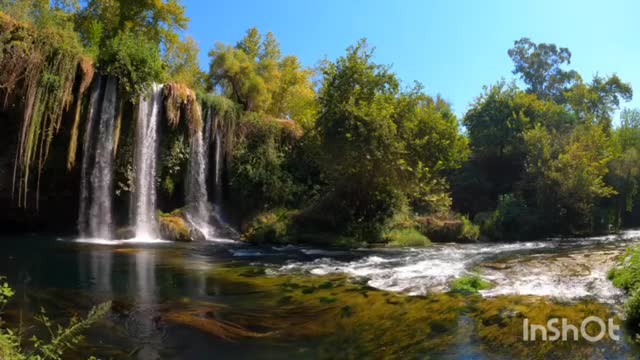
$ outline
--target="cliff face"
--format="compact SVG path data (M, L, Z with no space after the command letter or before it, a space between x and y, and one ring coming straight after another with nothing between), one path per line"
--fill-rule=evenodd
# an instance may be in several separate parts
M0 131L0 227L4 233L11 232L40 231L53 231L63 233L74 233L76 229L76 223L78 208L78 194L79 174L77 167L68 172L66 168L66 153L69 136L69 129L72 119L64 117L59 135L55 137L52 143L49 160L45 163L40 181L39 201L37 205L35 192L28 203L28 208L20 208L12 194L13 180L13 175L19 128L22 119L20 109L10 108L0 113L0 122L3 126L3 131Z

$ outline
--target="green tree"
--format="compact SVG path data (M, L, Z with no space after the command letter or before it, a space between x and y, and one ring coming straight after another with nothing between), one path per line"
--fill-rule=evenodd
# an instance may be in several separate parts
M204 91L204 74L200 68L198 58L199 50L198 45L193 38L187 36L184 40L173 44L167 51L166 60L169 66L168 71L170 80L184 84L197 91Z
M179 0L142 0L138 1L120 0L109 1L99 0L88 0L77 15L77 30L82 34L90 33L89 29L95 26L96 22L101 25L103 37L100 41L104 42L116 37L119 32L127 31L140 35L162 47L163 51L169 49L180 41L179 32L186 29L189 20L185 14L185 9Z
M325 63L322 72L323 78L320 93L320 113L317 124L322 156L320 163L329 183L329 190L322 203L334 210L334 223L359 236L364 236L363 240L375 240L379 235L380 228L407 199L425 203L429 209L438 208L437 204L429 204L429 198L437 191L443 191L443 173L457 166L464 155L465 143L458 133L457 122L449 110L421 93L419 86L407 93L401 93L399 81L387 66L377 64L372 61L373 52L364 39L347 49L347 54L330 63Z
M578 73L572 70L562 70L564 64L570 64L571 58L571 53L568 48L559 48L554 44L549 44L543 43L537 44L526 38L522 38L514 42L514 47L508 50L509 55L513 61L515 66L513 73L519 75L524 82L528 85L527 91L536 95L543 100L553 100L557 102L563 102L564 92L570 88L575 82L580 82L581 79Z
M536 95L523 92L514 85L501 82L487 89L471 106L462 121L467 131L472 152L471 159L456 176L455 193L457 206L464 212L475 213L494 208L499 195L515 192L518 182L522 179L527 153L527 148L523 134L537 125L560 132L571 131L575 122L574 117L562 107L552 102L540 100Z
M616 74L606 79L596 75L590 84L578 83L565 93L568 103L581 121L585 123L593 123L603 125L608 132L611 126L613 112L619 108L621 99L627 101L631 100L633 92L630 84L623 82Z
M544 129L539 126L527 132L525 138L528 148L526 182L534 185L523 185L524 190L533 189L535 194L537 211L542 214L546 222L550 221L570 232L589 232L594 230L594 210L599 201L615 194L615 190L604 182L605 176L608 172L608 164L613 158L613 153L609 139L601 126L589 125L580 125L567 138L560 134Z
M317 108L316 96L312 80L314 72L303 67L296 56L282 56L279 44L274 35L269 32L263 37L256 28L250 28L244 37L234 47L218 43L209 53L211 59L208 85L209 89L221 88L224 94L242 106L245 111L255 112L278 118L289 118L301 124L306 128L310 128L315 116Z

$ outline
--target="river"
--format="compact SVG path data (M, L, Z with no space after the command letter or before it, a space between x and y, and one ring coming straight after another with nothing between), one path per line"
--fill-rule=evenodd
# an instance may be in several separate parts
M192 243L78 240L70 238L40 235L0 237L0 275L6 275L17 294L3 316L8 323L18 323L22 317L26 331L33 331L31 317L43 306L54 320L62 321L75 314L84 314L95 304L112 299L112 313L88 332L85 343L66 355L72 359L95 355L100 358L166 359L261 358L392 358L485 359L522 357L539 358L632 358L638 351L625 335L620 341L546 343L522 341L522 319L544 323L550 317L563 317L575 322L591 315L615 318L618 323L624 295L607 281L607 273L627 246L640 242L640 231L626 231L621 235L502 244L437 244L425 249L325 250L293 246L273 247L254 247L231 241L212 241ZM478 294L463 294L448 292L452 279L474 273L493 284Z

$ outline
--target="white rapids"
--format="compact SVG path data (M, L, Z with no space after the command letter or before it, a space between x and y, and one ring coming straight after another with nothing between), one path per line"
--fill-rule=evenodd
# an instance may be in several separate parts
M273 272L278 273L302 272L317 275L342 273L365 280L369 286L380 289L417 295L448 290L452 280L465 275L477 273L495 286L480 293L484 296L515 295L535 295L567 300L594 298L604 302L617 303L624 295L607 280L607 273L615 264L616 257L630 244L640 240L640 231L632 230L615 235L587 238L555 239L534 242L473 244L436 244L424 249L361 251L364 255L352 260L344 260L339 257L321 256L312 261L290 261Z

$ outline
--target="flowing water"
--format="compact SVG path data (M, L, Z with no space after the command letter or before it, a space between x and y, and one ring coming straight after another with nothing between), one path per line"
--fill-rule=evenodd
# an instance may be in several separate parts
M203 129L192 129L190 139L190 160L186 182L186 202L188 210L187 214L190 222L208 238L216 236L214 228L210 225L211 209L208 200L208 196L206 183L207 157L206 149L203 136Z
M94 84L91 92L89 110L83 148L83 156L81 172L81 185L80 206L78 226L81 237L86 238L94 238L109 239L113 237L112 207L113 179L113 153L116 109L117 79L110 77L106 79L105 89L101 89L103 80L100 76Z
M438 244L426 249L328 250L294 246L262 247L211 242L136 244L125 241L78 243L68 239L34 235L0 239L0 275L6 275L18 294L2 318L10 323L19 322L21 308L24 320L43 306L56 321L107 300L115 301L110 315L87 333L87 342L65 358L86 358L90 353L100 358L187 359L372 358L500 359L519 358L563 358L570 359L633 358L638 350L625 336L621 342L606 339L601 342L531 343L522 341L522 318L541 320L561 316L575 324L588 316L616 317L625 296L609 285L605 274L626 247L640 243L640 232L630 231L614 236L501 244ZM466 295L447 292L452 280L469 273L477 273L495 286L479 295Z
M153 84L151 94L141 97L139 106L136 130L135 155L135 229L137 238L148 239L157 239L156 204L156 173L158 146L158 123L161 117L162 105L162 85Z

